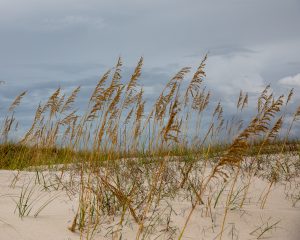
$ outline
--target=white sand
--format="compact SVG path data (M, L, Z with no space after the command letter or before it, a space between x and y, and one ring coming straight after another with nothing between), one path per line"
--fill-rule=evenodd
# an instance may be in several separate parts
M35 174L32 172L22 172L19 180L14 187L10 186L16 172L1 170L0 173L0 240L20 239L25 240L71 240L80 239L80 234L69 231L68 228L71 224L77 209L78 199L76 195L70 197L62 190L49 192L45 191L37 184L32 199L38 195L41 199L36 201L29 215L21 219L18 215L18 211L15 211L16 205L14 201L18 201L23 186L31 182ZM294 208L291 201L286 198L283 185L278 184L272 189L264 209L260 209L258 201L260 195L268 183L258 179L254 179L250 189L249 196L243 210L237 210L229 211L226 221L225 228L222 239L256 239L261 232L259 229L255 234L249 235L252 231L265 223L264 226L271 225L280 220L275 229L269 231L262 236L269 239L286 240L300 240L300 206L299 201ZM222 203L212 212L214 223L211 220L202 205L195 211L182 239L215 239L220 231L220 226L223 218L224 208L224 203ZM174 219L173 225L181 229L183 225L190 207L190 203L182 201L172 201L172 206L178 214ZM39 207L52 196L58 196L36 217L33 216ZM135 239L136 231L132 230L129 227L123 239ZM99 233L94 239L111 239L111 235L105 238ZM161 237L158 239L165 239Z

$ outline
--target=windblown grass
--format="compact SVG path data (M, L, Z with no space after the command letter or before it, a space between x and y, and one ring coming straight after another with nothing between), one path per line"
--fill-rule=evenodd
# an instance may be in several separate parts
M256 111L251 119L244 119L242 114L249 103L248 94L241 91L237 100L237 115L229 120L224 117L224 110L220 102L213 107L210 102L212 93L204 86L206 55L188 82L186 78L192 69L184 67L169 80L150 109L145 109L146 103L143 89L139 84L144 58L140 59L130 79L126 82L122 81L122 61L120 57L114 68L107 71L99 80L89 99L87 109L81 114L74 105L81 87L75 88L68 97L63 93L61 88L56 89L46 102L37 107L32 124L20 141L10 142L11 130L20 127L15 117L15 112L26 92L17 96L9 108L1 129L0 168L11 169L35 169L38 175L44 168L51 170L53 166L62 165L55 181L65 190L78 193L79 205L69 230L79 231L81 238L91 239L105 228L110 228L106 236L116 239L121 239L129 224L135 224L136 239L160 238L165 239L182 238L193 214L199 206L205 206L205 215L210 217L214 225L214 212L221 201L225 202L223 218L217 236L221 239L226 228L226 217L229 211L243 208L247 201L249 189L252 179L257 176L269 180L269 188L262 194L260 207L265 208L271 188L283 178L289 182L297 182L300 173L299 154L299 140L290 140L289 136L296 122L300 117L300 105L295 111L287 128L283 128L287 115L289 103L294 94L292 89L288 94L275 97L268 85L258 97ZM170 201L175 199L190 201L191 207L182 226L172 226L172 220L175 213ZM20 216L28 215L30 211L24 207L22 202L28 190L26 187L17 204ZM294 193L286 196L293 196L293 206L297 205L299 194ZM113 225L107 226L106 219L113 216L115 220ZM253 231L260 237L266 232L261 227L261 232ZM270 162L266 156L280 155ZM290 155L293 161L282 160L285 155ZM68 178L68 184L64 180L65 175L76 176ZM245 180L243 184L238 186L240 177ZM261 174L267 169L271 169L268 174ZM204 122L204 118L210 118L210 123Z

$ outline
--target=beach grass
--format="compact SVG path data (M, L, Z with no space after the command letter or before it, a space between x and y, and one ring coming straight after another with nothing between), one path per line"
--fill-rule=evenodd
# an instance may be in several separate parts
M214 224L214 212L221 204L224 209L222 220L218 227L218 238L222 239L227 225L226 221L228 212L243 209L249 198L249 189L254 178L258 177L268 182L268 187L262 194L259 208L265 208L271 190L275 184L282 181L291 183L297 181L300 173L299 154L300 139L289 137L300 117L300 105L290 113L289 105L294 94L293 89L285 95L275 96L270 86L266 86L257 99L254 106L249 106L249 97L246 92L240 91L236 103L236 116L229 118L224 116L226 112L220 101L214 105L212 98L213 93L205 87L205 66L207 59L207 54L193 74L190 67L183 67L168 81L151 107L147 107L143 88L139 81L142 73L143 57L138 62L128 82L122 79L122 61L120 57L115 66L102 75L87 101L87 108L79 111L76 106L76 100L81 88L77 87L67 97L61 88L56 89L46 102L40 103L35 112L31 126L19 140L12 141L12 130L20 127L22 120L15 119L15 113L27 92L22 92L9 107L1 128L0 169L36 171L37 175L46 170L56 172L56 181L65 191L76 192L79 204L71 226L66 226L73 232L78 231L82 239L91 239L106 228L105 219L114 216L114 223L106 234L113 239L122 239L122 235L130 224L134 224L135 239L182 239L196 210L201 206L205 206L205 214L211 218ZM174 208L169 202L175 200L190 202L190 208L181 226L173 226ZM23 200L30 199L32 191L24 187L17 205L21 218L29 214L33 205L23 204ZM264 225L251 233L259 238L280 222L272 225ZM244 110L253 107L251 118L243 116ZM298 195L294 194L294 207L299 199L295 200ZM70 176L66 184L65 175Z

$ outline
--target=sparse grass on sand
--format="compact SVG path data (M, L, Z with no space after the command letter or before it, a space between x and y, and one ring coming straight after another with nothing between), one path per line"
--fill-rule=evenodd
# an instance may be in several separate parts
M75 88L68 97L58 87L45 103L39 104L31 126L19 141L11 141L12 129L18 128L19 123L15 118L15 112L26 92L21 93L10 106L4 119L1 130L0 161L0 173L0 227L4 229L4 238L27 239L74 239L262 239L268 237L275 239L296 239L300 235L299 228L300 176L299 139L290 139L290 134L300 118L300 105L291 115L289 105L294 93L293 89L286 95L275 97L269 85L264 89L256 101L252 119L244 119L243 114L249 103L248 94L241 91L236 102L237 114L229 120L224 117L225 110L220 102L213 107L211 103L211 93L204 85L206 55L188 82L186 78L192 69L184 67L169 80L151 108L145 109L144 89L138 84L144 59L140 59L130 79L126 83L121 79L122 63L120 57L115 67L101 77L90 97L85 111L78 111L74 105L81 87ZM48 221L58 221L51 225Z

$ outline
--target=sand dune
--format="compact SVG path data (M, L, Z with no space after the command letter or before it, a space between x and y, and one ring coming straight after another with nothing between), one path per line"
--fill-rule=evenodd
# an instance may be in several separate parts
M20 172L18 176L18 181L14 181L17 171L12 171L0 170L0 240L14 239L19 240L35 240L39 239L48 240L66 240L85 239L85 236L80 236L79 232L74 233L67 229L71 225L78 206L78 194L68 194L63 190L53 190L49 191L36 182L36 177L34 172ZM287 199L286 191L284 186L280 184L275 185L271 190L268 200L264 209L260 208L258 202L259 197L264 190L268 183L254 177L250 190L251 199L248 199L243 209L230 210L226 220L225 230L222 239L257 239L261 234L261 239L281 239L296 240L300 239L300 207L298 203L293 207L292 202ZM204 207L199 205L192 217L191 221L186 230L183 239L218 239L218 235L223 217L224 209L224 204L220 203L213 211L212 215L208 216ZM169 201L177 215L173 220L173 224L180 229L183 225L187 214L191 206L188 201ZM27 188L34 190L27 205L33 202L31 210L28 215L20 218L16 206L24 186L31 186ZM123 239L134 239L137 227L133 225L123 233ZM112 235L106 234L103 230L95 234L95 239L112 239ZM53 199L35 218L34 216L40 207L51 198ZM264 229L275 224L271 229L263 233ZM159 239L165 239L162 235ZM179 235L174 234L174 238Z

